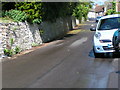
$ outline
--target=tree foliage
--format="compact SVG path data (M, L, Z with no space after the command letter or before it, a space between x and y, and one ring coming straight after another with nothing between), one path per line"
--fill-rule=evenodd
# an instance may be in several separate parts
M115 13L115 10L113 9L109 9L108 11L107 9L106 15L110 15Z
M56 18L69 16L72 15L73 9L76 3L64 2L53 2L45 3L44 1L43 6L43 12L44 12L43 16L43 20L50 20L51 21L56 20Z
M116 12L116 2L111 2L112 4L112 8L108 10L107 9L106 15L116 14L120 14L120 12Z
M27 15L27 21L34 23L40 23L42 20L42 14L43 14L42 10L42 6L41 2L20 2L15 5L18 10L24 11Z
M21 22L26 20L27 18L27 17L26 13L18 10L10 10L5 12L5 16L6 16L10 18L17 22L21 21Z
M15 9L15 4L17 3L13 2L2 2L2 10L8 10Z
M74 16L81 21L82 19L83 16L86 21L87 19L87 15L89 11L89 10L92 6L91 7L91 2L83 2L85 3L82 2L80 3L78 3L78 4L74 10L73 11L73 16Z
M26 20L32 23L41 23L43 21L55 21L57 18L70 16L74 15L76 18L81 19L83 17L84 17L86 21L86 19L89 9L90 7L91 9L91 3L89 2L79 2L81 3L75 2L48 2L50 3L46 2L14 2L12 8L13 8L19 11L25 12L27 17ZM3 10L8 10L8 7L7 9L5 8L4 7L5 6L9 3L4 3L3 7L5 9Z

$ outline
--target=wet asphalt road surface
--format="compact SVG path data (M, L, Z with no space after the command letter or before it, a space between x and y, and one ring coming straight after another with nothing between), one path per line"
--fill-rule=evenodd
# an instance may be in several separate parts
M21 56L13 60L8 60L2 63L2 79L3 88L108 88L110 75L112 73L117 74L115 73L118 69L118 62L119 58L113 58L110 56L103 57L99 58L94 58L94 55L92 49L92 39L94 32L91 32L89 29L94 22L85 22L87 23L79 28L83 30L82 31L76 35L68 35L64 38L53 42L53 43L46 46L38 49L30 53ZM118 82L114 82L116 86L115 88L119 87L118 86Z

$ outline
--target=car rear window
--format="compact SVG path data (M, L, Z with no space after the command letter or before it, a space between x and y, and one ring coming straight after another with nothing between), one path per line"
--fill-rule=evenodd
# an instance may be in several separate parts
M114 17L116 18L112 18L102 19L99 26L98 30L108 30L120 28L120 17Z

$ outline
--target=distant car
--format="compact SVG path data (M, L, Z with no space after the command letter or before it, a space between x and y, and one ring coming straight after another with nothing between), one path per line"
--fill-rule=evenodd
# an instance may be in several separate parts
M97 16L96 19L96 21L97 23L102 16Z
M119 52L120 48L120 28L114 33L113 37L113 41L112 39L113 46L115 50L115 51Z
M101 54L104 55L104 53L115 52L115 50L114 50L112 42L114 33L120 28L120 14L113 14L115 15L110 15L104 16L100 18L97 24L97 27L96 28L92 28L89 30L94 31L95 31L93 42L93 50L95 57L100 57Z

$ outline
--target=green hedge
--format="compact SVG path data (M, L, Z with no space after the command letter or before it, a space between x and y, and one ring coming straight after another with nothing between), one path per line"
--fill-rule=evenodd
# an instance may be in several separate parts
M110 10L107 10L106 15L118 14L120 14L120 12L116 12L116 11L112 9L108 9Z
M42 13L43 15L42 7L42 3L40 2L20 2L15 5L17 10L19 10L25 12L27 15L27 21L31 23L41 23L42 21Z
M74 15L72 16L74 16L80 20L83 16L85 20L87 19L87 15L89 10L90 7L91 9L91 3L93 2L78 2L80 3L76 2L56 2L52 3L48 2L18 2L16 3L12 3L13 4L12 7L14 10L9 10L9 8L6 9L6 7L4 7L11 3L5 3L1 6L5 9L2 10L7 10L5 13L5 16L7 16L15 21L24 21L26 20L31 23L41 23L43 21L54 21L58 18L70 16ZM4 16L4 13L3 14Z
M120 14L120 12L115 12L115 14Z
M108 11L107 9L106 15L110 15L115 13L115 10L111 9L109 9Z
M18 10L8 10L10 11L5 11L5 16L6 16L12 19L17 22L20 21L21 22L26 20L27 18L27 17L26 13Z

